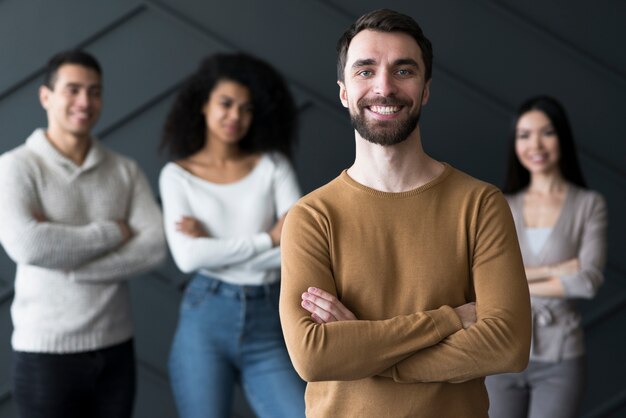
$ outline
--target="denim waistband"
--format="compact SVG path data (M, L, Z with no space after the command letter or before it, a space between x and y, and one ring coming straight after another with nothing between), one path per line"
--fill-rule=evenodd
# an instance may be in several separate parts
M206 274L197 273L192 280L197 281L201 281L209 292L238 299L254 299L267 298L274 293L280 292L280 281L259 285L239 285L228 283L216 278L205 275Z

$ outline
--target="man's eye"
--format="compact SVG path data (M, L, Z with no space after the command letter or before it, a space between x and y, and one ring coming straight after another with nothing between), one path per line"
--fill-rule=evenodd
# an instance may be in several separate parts
M372 72L368 70L363 70L359 72L358 75L362 77L368 77L372 75Z

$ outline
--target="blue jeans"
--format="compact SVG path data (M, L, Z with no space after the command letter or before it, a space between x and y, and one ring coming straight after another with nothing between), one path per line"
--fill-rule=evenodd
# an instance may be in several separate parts
M305 384L294 371L285 346L278 314L279 283L262 286L241 286L228 284L216 279L197 274L188 285L181 305L179 321L169 359L170 378L180 418L203 417L227 418L231 415L234 384L240 384L253 410L259 417L276 418L291 418L304 417L304 394Z
M86 417L107 418L131 417L135 392L135 360L132 340L109 347L92 351L64 354L33 353L14 351L13 392L19 418L82 418Z

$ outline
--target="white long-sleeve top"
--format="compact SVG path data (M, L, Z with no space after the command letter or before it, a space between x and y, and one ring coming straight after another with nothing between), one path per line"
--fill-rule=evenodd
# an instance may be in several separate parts
M38 129L27 139L26 143L0 156L0 241L8 254L17 264L14 299L11 310L14 329L12 337L13 348L18 351L53 353L82 352L101 348L125 341L133 335L127 278L156 266L165 258L165 242L160 211L145 177L135 162L108 150L94 138L83 165L78 166L55 149L46 138L43 129ZM126 221L135 235L124 245L117 220ZM46 221L38 222L36 214L44 215Z
M209 182L194 175L175 163L168 163L162 170L160 177L160 190L163 206L166 237L175 262L181 271L188 273L198 271L229 283L241 285L260 285L274 282L279 279L280 259L280 248L273 246L268 232L275 223L301 196L294 171L286 158L279 153L263 154L255 167L246 177L233 183L221 184ZM175 225L183 216L191 216L202 222L210 237L193 238L176 231Z

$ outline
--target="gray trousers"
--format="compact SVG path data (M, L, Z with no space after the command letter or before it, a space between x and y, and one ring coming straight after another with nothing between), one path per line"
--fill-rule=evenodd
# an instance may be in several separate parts
M488 376L486 380L490 403L489 418L574 418L578 416L585 386L586 368L585 357L581 356L574 359L564 360L556 363L531 361L527 369L520 373L513 373Z

